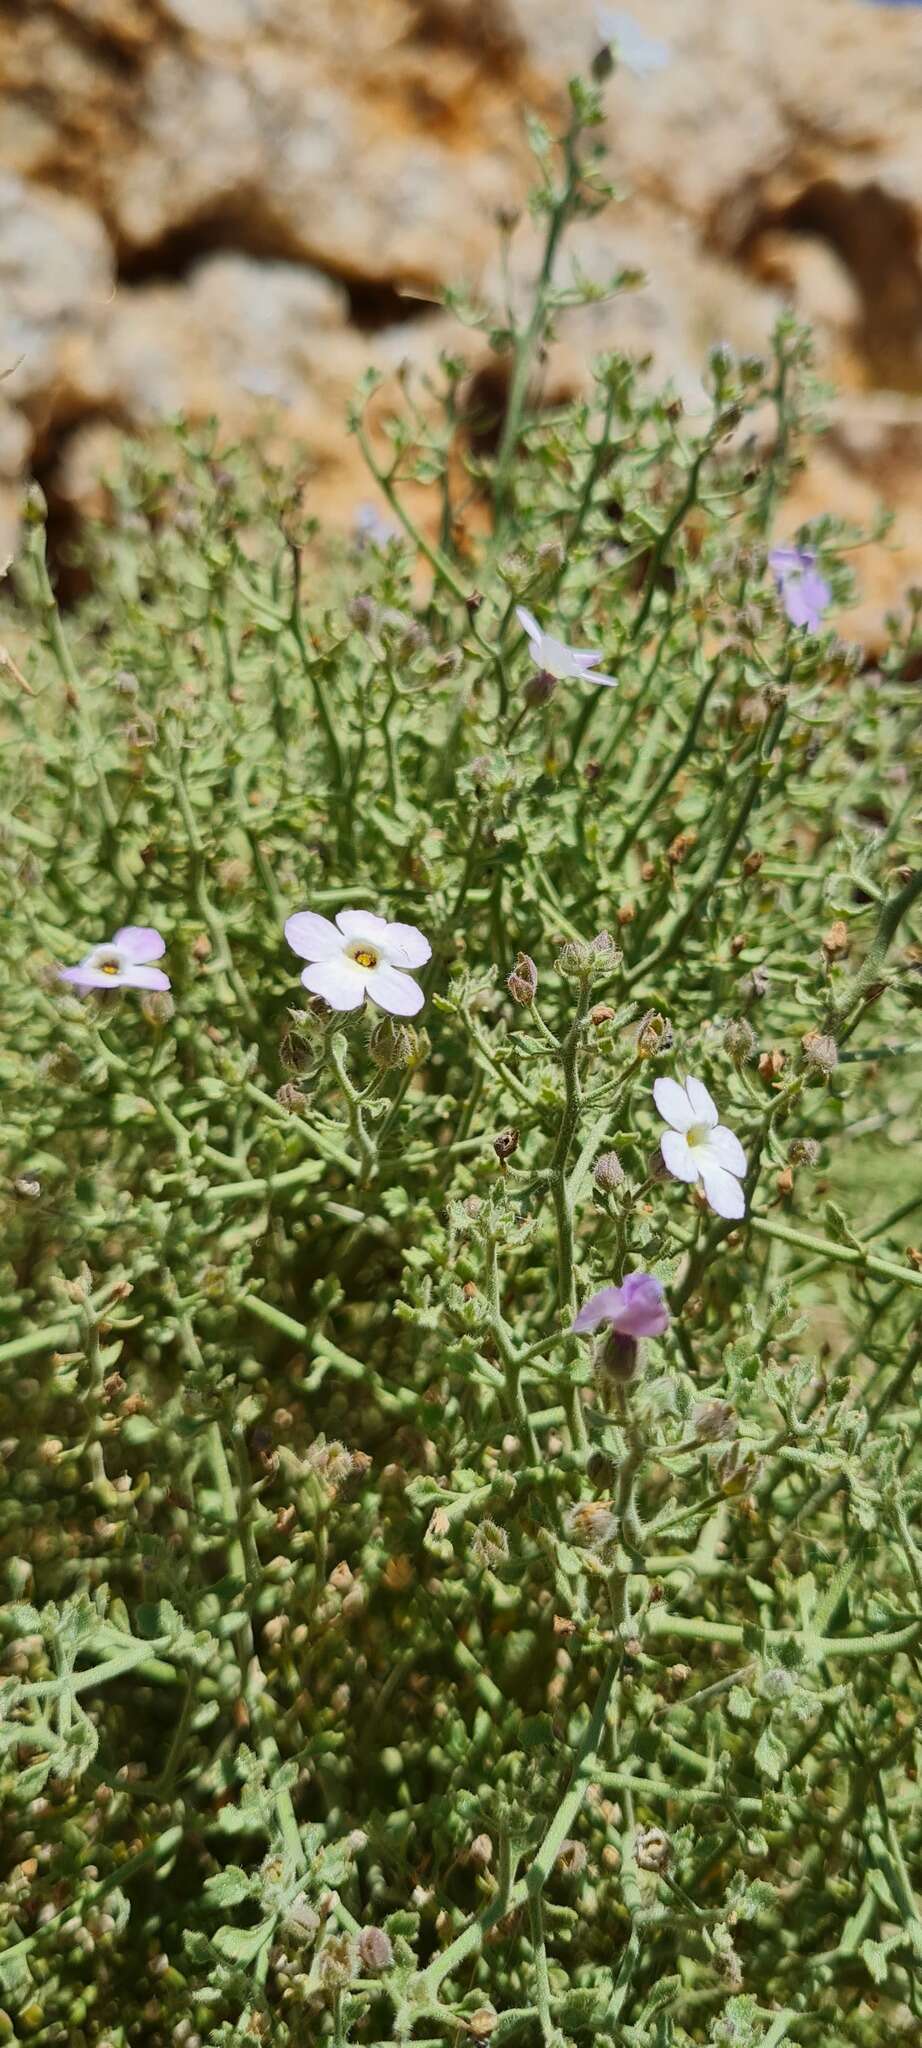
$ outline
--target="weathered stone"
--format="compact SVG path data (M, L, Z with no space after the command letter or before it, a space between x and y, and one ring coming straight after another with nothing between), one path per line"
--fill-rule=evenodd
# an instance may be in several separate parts
M92 452L111 445L106 422L143 426L176 411L223 416L232 431L276 428L306 447L319 509L347 521L368 490L342 423L347 397L369 355L392 373L404 354L425 368L458 332L433 302L447 282L496 283L496 210L520 208L529 178L521 109L531 103L557 124L567 76L586 67L600 40L589 0L297 0L36 0L7 10L1 51L0 369L12 368L1 393L19 425L0 434L0 472L61 449L54 486L60 500L84 504ZM780 306L793 302L816 326L820 369L843 394L784 515L784 530L829 507L866 522L884 495L896 506L898 540L861 558L862 604L842 619L843 631L876 639L882 612L922 570L922 516L915 507L922 385L922 122L922 14L840 0L780 0L768 11L759 0L636 0L643 31L668 45L668 63L642 80L618 66L606 89L610 140L624 203L579 228L572 249L594 278L627 263L648 273L643 290L564 318L547 374L557 392L580 388L591 356L611 343L645 356L697 408L705 352L716 339L759 354ZM513 243L513 274L522 287L535 265L535 232L526 215ZM479 338L463 342L482 361Z

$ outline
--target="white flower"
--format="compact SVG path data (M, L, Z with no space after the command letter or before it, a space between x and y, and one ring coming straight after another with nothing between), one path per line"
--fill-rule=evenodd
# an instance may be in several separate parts
M425 1000L424 992L405 970L421 967L432 956L429 942L415 926L397 922L391 923L367 910L345 909L337 914L335 924L316 912L304 911L287 918L284 934L293 950L310 963L301 974L302 985L325 1001L334 1010L346 1011L360 1007L367 994L379 1008L396 1015L409 1016L418 1013Z
M520 605L516 610L516 615L529 641L529 651L537 669L545 672L558 679L578 679L616 688L618 679L595 672L595 666L603 657L595 650L577 650L542 630L532 614Z
M98 989L111 990L124 987L163 991L170 990L170 979L164 971L149 964L161 957L165 950L165 940L155 927L126 927L118 930L111 941L96 945L77 966L58 969L59 978L81 989Z
M670 61L670 49L667 44L647 36L633 16L626 11L599 6L596 11L596 28L603 45L615 45L619 62L639 80L667 67Z
M670 1173L682 1181L701 1184L710 1207L723 1218L736 1220L745 1214L745 1194L740 1182L747 1169L745 1154L735 1134L719 1123L717 1108L702 1081L688 1076L683 1084L663 1077L654 1082L653 1094L658 1111L669 1126L660 1143L663 1160Z

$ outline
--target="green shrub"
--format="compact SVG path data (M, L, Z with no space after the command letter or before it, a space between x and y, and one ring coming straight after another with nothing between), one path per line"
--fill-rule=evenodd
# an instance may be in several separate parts
M403 533L338 552L314 532L296 488L243 452L179 441L168 464L138 453L91 551L92 593L65 619L55 607L35 496L15 586L35 638L3 671L4 874L10 885L3 992L2 1546L8 1603L0 1724L4 1836L0 2038L73 2044L607 2042L642 2048L910 2041L921 2017L918 1762L922 1606L918 1513L920 1259L907 1254L913 969L910 941L914 611L874 670L821 623L792 625L798 593L848 595L851 536L831 517L795 539L817 563L767 563L810 400L808 343L784 321L769 365L713 355L707 416L691 420L626 358L606 357L585 401L541 409L532 377L559 302L552 263L527 320L493 339L510 372L505 425L465 454L462 366L447 362L443 411L393 422L386 460L354 419ZM416 1016L327 1007L283 934L290 915L347 908L418 928ZM574 211L600 203L592 95L577 87L563 170L538 132L550 243ZM162 932L170 989L70 985L59 973L129 924ZM668 1174L659 1145L687 1074L704 1083L745 1153L697 1128L665 1150L702 1187ZM596 647L617 688L547 674L565 662L521 633L517 605L565 640ZM429 482L442 510L437 546L402 513L404 482ZM620 1326L573 1332L577 1308L638 1272L651 1282L606 1304ZM747 419L777 415L769 453L755 452Z

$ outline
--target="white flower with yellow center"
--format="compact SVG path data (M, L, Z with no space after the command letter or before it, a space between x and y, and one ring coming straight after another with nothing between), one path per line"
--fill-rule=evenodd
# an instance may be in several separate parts
M660 1148L667 1171L680 1180L701 1185L710 1207L724 1219L740 1219L745 1213L745 1193L740 1183L747 1170L746 1157L737 1136L719 1122L719 1112L702 1080L688 1076L682 1084L667 1078L656 1079L653 1090L656 1107L669 1128L663 1135Z
M401 1016L412 1016L420 1010L425 1000L424 992L405 970L419 968L432 956L429 942L415 926L389 921L367 910L345 909L337 913L335 924L320 914L306 911L292 915L285 923L285 935L294 952L310 964L301 973L302 984L336 1011L359 1009L367 995L382 1010Z

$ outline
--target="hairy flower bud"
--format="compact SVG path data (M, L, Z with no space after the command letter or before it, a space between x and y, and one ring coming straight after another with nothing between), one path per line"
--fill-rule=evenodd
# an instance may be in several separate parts
M605 1192L610 1192L623 1184L626 1178L624 1169L616 1152L612 1151L600 1155L593 1166L593 1179L596 1187Z
M512 1127L506 1127L493 1141L493 1149L499 1161L503 1163L514 1154L518 1147L519 1141L519 1135L518 1130Z
M514 966L507 979L507 987L514 1001L525 1007L530 1007L534 1000L538 985L538 975L536 965L531 956L521 952L516 955Z
M471 1554L477 1564L486 1569L495 1569L507 1562L509 1551L508 1536L503 1528L489 1519L484 1519L475 1529L471 1542Z
M805 1065L810 1070L824 1077L830 1075L838 1065L838 1050L835 1039L827 1034L812 1031L805 1034L801 1041Z
M708 1398L694 1404L691 1416L692 1429L699 1442L718 1441L733 1436L736 1426L736 1414L730 1403L718 1398Z
M175 1004L172 995L167 991L148 991L142 995L140 1005L141 1011L147 1022L157 1027L162 1027L171 1021L175 1012Z
M366 633L373 628L378 614L378 607L372 598L364 593L358 593L352 598L347 606L347 615L351 623L360 631Z
M389 1015L381 1015L373 1026L369 1036L369 1050L374 1063L382 1072L390 1069L409 1066L414 1059L417 1051L417 1034L412 1027Z
M376 1927L365 1927L358 1938L358 1955L361 1966L367 1971L374 1973L383 1971L391 1967L394 1959L392 1944L389 1937L385 1931Z
M608 1501L583 1501L568 1510L564 1518L565 1530L571 1542L592 1549L601 1548L613 1540L619 1525Z
M606 1334L597 1347L594 1356L594 1364L598 1373L605 1379L614 1380L622 1385L628 1383L636 1374L639 1356L638 1340L630 1335L612 1328Z
M637 1829L635 1834L634 1851L635 1862L640 1869L652 1872L662 1872L667 1869L671 1858L671 1843L667 1834L660 1828L654 1825Z
M741 1068L755 1058L757 1050L757 1041L755 1033L745 1018L730 1019L725 1028L723 1041L726 1052L736 1067Z
M809 1137L801 1137L793 1139L788 1148L788 1158L791 1164L814 1169L818 1163L820 1155L820 1146L818 1141Z

